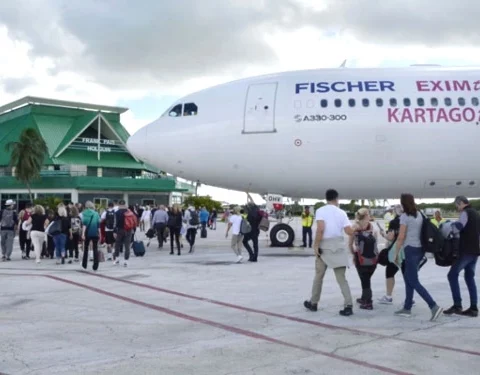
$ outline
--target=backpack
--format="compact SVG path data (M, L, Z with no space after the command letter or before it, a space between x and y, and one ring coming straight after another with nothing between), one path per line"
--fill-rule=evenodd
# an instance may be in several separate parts
M421 212L419 213L423 216L423 221L421 231L421 241L422 247L424 252L431 253L435 254L441 252L444 244L445 240L440 230Z
M357 244L359 249L356 253L357 258L359 266L371 266L376 265L378 261L378 257L379 253L377 247L377 241L371 229L371 225L365 230L361 230L357 231L356 236Z
M269 230L270 223L268 218L268 214L262 210L258 210L258 215L260 216L259 229L266 232Z
M80 218L76 217L72 217L71 220L71 225L72 233L79 233L81 228L81 222Z
M122 228L126 231L128 231L132 230L137 227L137 218L135 214L130 210L127 210L124 214L124 228Z
M105 225L107 229L112 230L114 229L115 223L115 213L112 209L112 211L108 211L106 212L105 221Z
M242 218L242 220L240 228L240 234L247 234L251 232L252 228L250 224L246 219Z
M190 210L190 217L189 224L193 226L198 225L199 225L199 217L198 213L194 210Z
M452 265L459 256L460 250L460 235L453 232L452 227L452 222L448 221L441 224L439 228L440 231L445 240L444 241L441 251L434 254L435 264L442 267L448 267Z
M1 223L1 227L8 228L14 227L15 224L14 219L14 211L9 209L4 209L2 212Z

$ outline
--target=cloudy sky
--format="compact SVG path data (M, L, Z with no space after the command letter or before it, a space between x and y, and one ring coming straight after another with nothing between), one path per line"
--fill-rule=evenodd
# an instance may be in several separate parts
M159 117L172 101L192 91L246 76L289 70L337 67L347 58L347 67L395 67L415 64L480 65L480 30L477 25L480 14L480 2L467 0L277 0L111 0L0 0L0 97L3 104L26 95L126 106L132 109L123 116L123 123L131 132ZM219 200L243 203L245 194L202 186L199 193L209 193Z

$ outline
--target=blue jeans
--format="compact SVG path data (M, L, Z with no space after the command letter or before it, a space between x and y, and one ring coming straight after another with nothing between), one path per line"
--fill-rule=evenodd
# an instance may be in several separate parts
M405 266L404 278L406 289L406 297L404 305L404 309L411 310L413 302L413 296L415 290L428 305L431 309L436 306L436 303L426 289L421 284L418 278L418 271L419 265L424 255L423 249L420 247L405 246L405 258L404 262Z
M65 249L67 236L64 234L58 234L53 237L54 244L55 246L56 258L66 257L65 256L66 251Z
M448 278L452 294L454 305L460 307L462 306L462 302L459 283L459 273L464 269L464 278L470 295L471 307L477 308L478 297L477 296L477 290L475 280L475 272L478 256L464 254L452 265L448 274Z

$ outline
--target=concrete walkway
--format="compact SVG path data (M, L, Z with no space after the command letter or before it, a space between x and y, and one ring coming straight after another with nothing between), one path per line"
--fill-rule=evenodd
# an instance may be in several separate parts
M0 374L159 374L163 375L242 374L250 375L319 374L474 374L480 367L480 320L470 318L441 316L436 323L429 322L430 312L418 294L412 319L393 317L405 294L401 273L398 277L393 306L374 304L374 311L362 311L355 307L353 317L340 317L338 312L342 306L342 298L332 271L327 272L319 311L314 313L304 310L302 303L310 294L314 272L312 250L266 248L266 238L261 239L259 263L234 264L235 258L225 237L224 225L219 223L217 231L210 231L207 239L198 239L195 254L169 255L167 249L158 250L154 240L143 258L132 257L128 268L113 266L111 262L101 263L99 272L84 272L79 264L56 266L54 260L43 261L40 265L22 259L17 243L12 261L0 264L0 333ZM421 271L421 281L441 306L448 308L452 303L446 275L449 269L437 267L431 259ZM384 292L385 267L379 266L373 280L374 297L381 297ZM347 275L354 297L360 297L360 284L355 268L350 268ZM468 293L461 277L464 305L468 307Z

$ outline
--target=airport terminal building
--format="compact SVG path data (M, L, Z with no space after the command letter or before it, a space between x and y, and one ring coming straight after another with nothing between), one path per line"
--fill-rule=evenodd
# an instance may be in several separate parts
M22 131L27 128L35 128L47 143L48 151L40 178L32 183L32 191L35 198L58 197L65 201L84 202L90 200L99 205L106 205L109 200L123 199L129 204L166 204L181 203L183 196L194 193L194 187L188 184L179 182L173 177L165 175L155 168L140 161L128 152L126 145L129 134L120 121L120 115L128 110L127 108L106 106L30 97L26 97L0 107L0 199L3 206L7 199L14 199L18 204L19 209L30 200L26 186L15 178L15 169L10 167L10 154L5 151L6 144L18 141Z

